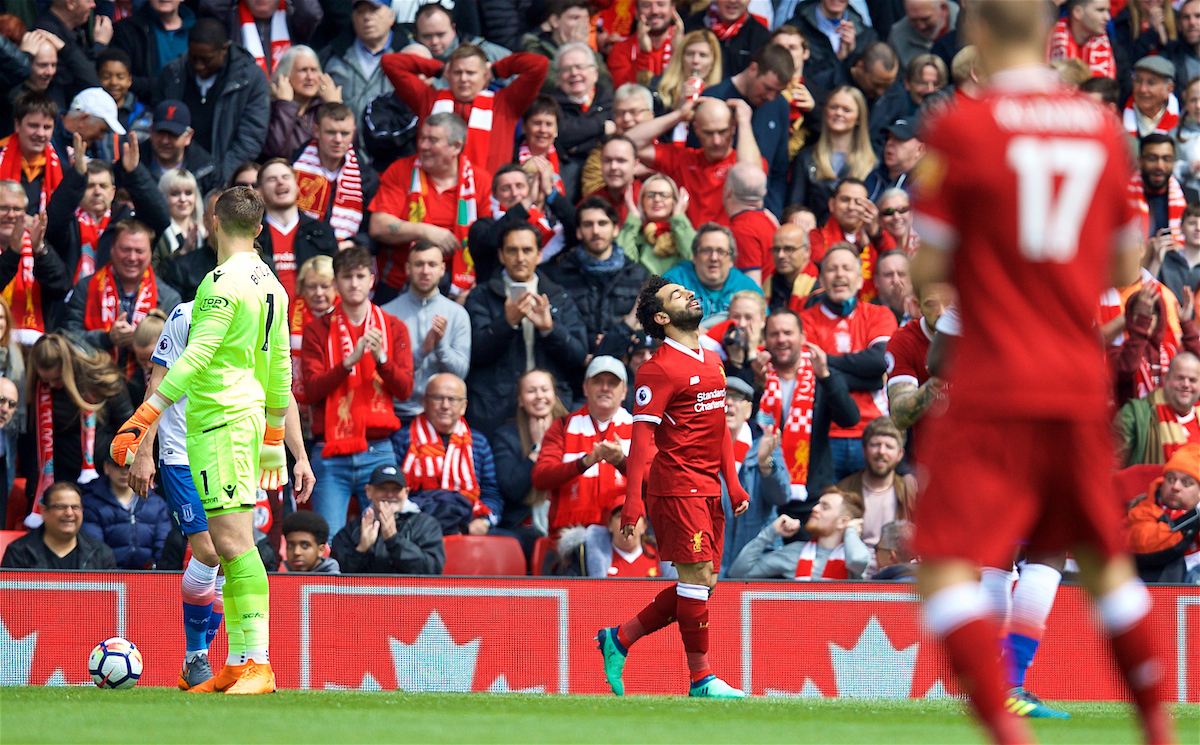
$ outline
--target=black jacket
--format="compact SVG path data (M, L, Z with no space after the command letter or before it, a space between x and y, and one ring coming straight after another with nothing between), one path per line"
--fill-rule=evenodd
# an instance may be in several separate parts
M309 259L319 255L334 256L337 251L337 241L332 228L329 224L309 217L303 213L299 213L299 220L293 246L297 269ZM264 262L275 272L276 270L273 259L273 246L270 230L264 218L263 228L257 239ZM292 288L286 288L290 292Z
M193 251L182 256L174 255L171 260L163 265L160 278L179 292L182 302L193 301L199 285L208 273L217 268L217 258L215 250L206 242Z
M125 51L131 59L133 80L131 89L142 101L151 102L155 77L155 71L161 69L163 65L159 60L159 52L155 32L157 14L148 2L139 8L130 16L114 24L111 46ZM191 10L185 5L178 10L184 17L185 28L189 28L194 19Z
M500 267L498 260L499 245L501 236L510 226L523 224L528 221L528 213L522 205L518 204L499 218L480 218L471 225L468 237L468 243L474 263L477 283L482 285L498 274ZM554 216L563 227L564 251L576 244L576 207L566 198L558 193L546 206L546 211Z
M25 89L24 82L30 74L32 57L17 45L5 37L0 37L0 84L7 93L0 96L0 138L13 133L12 102L19 93Z
M395 515L397 534L387 539L379 536L371 550L365 553L358 552L357 547L361 537L361 520L350 521L334 536L331 547L332 555L339 562L342 574L398 574L441 575L445 562L445 556L441 528L436 518L421 512L402 512Z
M803 147L797 154L792 163L792 183L788 204L801 204L813 211L818 226L823 225L830 215L829 201L833 196L838 182L837 178L824 180L818 178L814 156L816 143Z
M471 370L467 378L468 396L467 419L470 426L489 436L504 422L516 414L516 382L526 368L526 353L520 324L515 328L510 326L504 312L505 290L502 278L497 276L470 293L465 306L472 320ZM537 367L550 371L558 382L558 395L569 410L574 399L572 391L581 381L588 351L587 330L575 302L566 291L540 270L538 293L548 296L554 321L553 329L545 336L534 330L534 362Z
M751 16L746 21L737 35L725 42L720 42L722 57L723 72L722 79L726 80L747 68L754 54L768 43L770 31ZM689 33L694 30L706 28L704 21L707 12L707 8L685 18L685 30Z
M814 399L808 482L806 486L809 496L808 500L788 502L780 511L801 520L802 526L812 511L819 496L825 488L835 483L832 454L830 449L829 436L830 426L835 423L842 427L852 427L860 421L861 415L857 404L850 395L846 377L840 371L831 369L829 377L818 379Z
M1200 266L1190 268L1181 250L1167 251L1163 259L1158 276L1159 280L1174 292L1177 297L1182 297L1182 290L1185 286L1194 290L1200 282ZM4 275L0 270L0 280ZM0 263L4 259L0 257Z
M507 528L518 526L525 522L531 515L531 507L524 502L525 498L532 488L532 470L535 463L522 454L520 435L515 422L510 421L499 427L489 440L492 449L498 487L504 501L504 511L498 527Z
M519 50L521 45L521 37L527 32L535 28L540 19L535 16L535 7L543 4L537 0L487 0L478 4L483 29L482 34L489 40L511 50Z
M649 274L644 266L625 257L624 266L612 275L595 275L584 273L578 248L560 254L543 267L543 271L562 287L574 300L584 321L588 334L589 347L593 352L600 336L606 335L622 322L623 318L634 308L640 288ZM615 245L613 250L620 251Z
M57 89L64 100L68 102L83 89L100 86L96 65L96 57L106 49L106 45L93 42L87 32L87 25L73 31L66 26L52 10L48 9L38 16L34 27L48 31L64 42L64 47L58 53L58 64L56 73L49 87Z
M805 63L805 71L812 71L809 75L836 68L841 64L828 38L819 28L816 16L819 11L819 0L806 0L798 6L790 24L798 28L809 43L810 57ZM855 51L861 51L873 42L879 40L879 35L874 28L866 25L861 15L852 7L848 6L845 12L847 20L854 24L856 35Z
M74 213L87 188L87 175L78 173L68 161L63 161L63 180L54 192L47 207L46 241L57 250L72 278L82 254L79 226ZM135 209L131 210L123 204L113 201L109 226L129 218L136 218L160 235L170 226L170 216L166 202L144 163L139 163L138 167L128 174L120 164L115 167L118 188L125 188L131 196ZM109 261L113 233L106 231L95 250L95 265L98 269Z
M911 100L903 86L903 70L899 71L896 79L888 89L876 99L869 98L856 83L851 73L851 69L861 55L857 53L852 55L835 67L812 76L819 86L830 92L839 86L849 86L857 88L862 92L868 104L868 123L872 144L878 158L882 161L882 152L887 140L885 128L897 119L909 116L912 106ZM856 48L859 53L864 47L861 42ZM823 111L825 100L821 100L818 104Z
M51 390L54 433L54 481L78 482L84 460L82 447L80 410L74 403L65 389ZM121 386L117 394L106 400L103 407L97 414L93 452L97 454L108 452L117 429L133 415L134 410L125 387ZM37 483L39 460L37 437L33 436L18 437L19 474L27 478L28 483ZM27 422L37 422L36 402L28 402L27 407ZM86 344L70 335L72 341L80 345Z
M217 162L209 152L197 143L192 143L185 149L182 167L192 174L197 180L199 189L198 198L202 198L210 192L223 186ZM149 158L145 162L156 185L164 171L154 161L153 151L148 149L143 157Z
M27 569L51 569L51 553L44 541L45 527L41 526L10 543L0 564L4 568ZM80 552L78 569L90 571L117 569L113 554L107 545L80 530L77 536L77 546L76 550Z
M566 94L556 89L553 96L562 109L556 148L558 152L582 163L605 136L605 122L612 119L613 93L602 86L597 85L592 102L585 113L579 104L572 102Z
M226 181L241 162L258 159L265 143L270 115L269 87L267 79L250 54L237 43L230 47L224 72L224 85L218 96L213 116L211 152L218 158L219 181ZM153 100L184 99L186 81L194 74L187 63L187 56L183 55L165 66L155 82Z
M46 252L34 259L34 277L39 284L43 318L47 330L52 331L58 328L62 314L62 301L71 289L71 278L57 251L48 245ZM20 269L20 253L12 250L4 250L0 255L0 287L8 287Z

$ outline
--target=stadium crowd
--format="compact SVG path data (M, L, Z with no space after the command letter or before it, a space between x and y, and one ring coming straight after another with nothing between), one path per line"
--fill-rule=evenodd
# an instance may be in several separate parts
M931 341L952 329L952 289L912 290L907 266L922 241L909 193L937 172L920 139L920 121L978 92L983 74L955 31L960 6L949 0L454 0L5 0L0 29L0 219L0 458L6 528L32 528L4 553L4 567L181 569L186 545L162 497L138 498L108 452L115 429L144 397L163 323L216 266L210 213L216 194L231 184L255 187L266 205L259 249L288 292L294 384L317 485L310 504L296 505L287 491L263 493L255 519L267 568L291 571L440 574L447 563L444 535L513 536L531 560L541 537L553 545L537 571L588 576L659 577L673 572L655 558L652 525L626 537L619 529L638 369L661 344L643 332L633 311L640 286L653 273L686 287L703 302L704 353L719 355L727 372L726 416L750 510L727 521L722 576L731 578L912 579L911 518L921 483L922 430L954 394L926 365ZM1097 334L1108 348L1120 465L1151 467L1129 494L1129 542L1145 580L1200 582L1200 472L1163 468L1178 449L1200 442L1200 337L1194 319L1200 271L1200 0L1056 0L1047 63L1125 123L1137 168L1127 192L1143 214L1145 248L1141 280L1096 299Z

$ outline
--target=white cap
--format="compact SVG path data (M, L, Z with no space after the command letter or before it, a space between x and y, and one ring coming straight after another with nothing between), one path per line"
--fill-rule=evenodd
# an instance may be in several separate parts
M585 375L585 379L590 379L598 374L606 372L614 375L623 383L628 384L626 368L624 364L614 357L608 355L596 356L587 367Z
M70 111L81 111L104 120L111 130L119 135L125 135L126 131L118 119L118 109L115 101L106 91L98 87L84 89L79 92L72 101L69 108Z

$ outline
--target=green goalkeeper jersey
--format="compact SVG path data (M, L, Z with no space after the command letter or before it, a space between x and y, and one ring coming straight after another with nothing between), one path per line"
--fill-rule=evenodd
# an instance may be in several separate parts
M289 301L285 290L266 264L253 251L234 254L206 276L197 290L192 315L192 324L186 349L169 370L158 390L165 397L175 401L187 394L187 427L189 433L198 433L220 427L267 408L282 409L288 407L292 376L288 332L286 320Z

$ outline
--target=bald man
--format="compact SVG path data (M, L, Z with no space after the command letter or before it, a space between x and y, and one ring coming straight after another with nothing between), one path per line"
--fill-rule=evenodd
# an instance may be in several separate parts
M811 260L809 231L806 227L786 222L775 231L771 247L771 254L773 261L773 273L763 281L763 290L771 312L781 308L789 308L798 313L803 309L806 300L819 284L819 270Z
M761 287L764 279L772 274L774 269L771 253L772 242L776 231L780 226L773 214L763 208L768 185L767 177L761 168L753 164L739 162L730 169L726 178L723 193L723 208L729 220L718 223L730 226L737 238L738 254L736 266Z
M752 110L744 100L734 99L726 102L703 98L696 102L686 101L678 110L633 127L626 134L637 144L639 160L652 169L671 177L689 196L687 215L694 226L719 221L730 224L723 202L724 183L729 170L736 164L747 164L766 173L766 166L752 132ZM655 144L658 137L689 120L702 147L694 148Z

